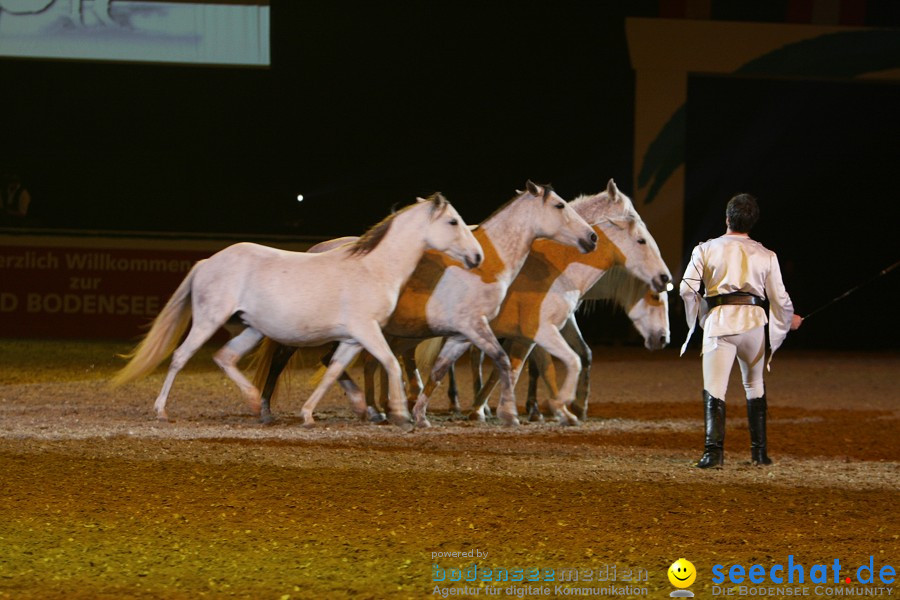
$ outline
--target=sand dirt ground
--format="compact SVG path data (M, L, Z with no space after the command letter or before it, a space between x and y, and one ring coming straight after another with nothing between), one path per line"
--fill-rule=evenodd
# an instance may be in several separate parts
M634 348L596 347L592 375L591 420L576 429L546 423L507 428L495 422L479 425L447 415L445 393L439 388L432 403L434 428L405 433L396 428L356 422L341 392L335 388L320 405L315 429L301 428L297 414L310 389L301 370L274 408L281 418L272 426L259 425L244 407L235 386L214 367L205 351L177 379L169 404L172 423L157 423L151 411L163 371L124 388L110 389L105 382L122 363L114 355L128 348L113 343L0 341L0 598L434 598L435 586L459 590L463 583L434 582L443 569L510 569L593 572L594 581L567 584L567 588L618 587L618 597L669 597L668 565L683 556L697 567L696 598L713 598L712 565L786 564L789 555L808 567L840 561L850 578L867 561L900 569L900 355L781 351L768 378L771 468L750 467L745 410L736 376L730 387L725 469L708 471L689 468L702 449L700 359ZM526 589L524 583L475 583L472 598ZM435 552L487 552L487 557L433 558ZM467 369L460 368L461 388L469 399ZM554 583L548 594L521 597L566 597ZM615 569L616 581L597 582L601 574ZM816 595L810 586L811 597L841 597L834 590ZM865 588L855 581L841 589Z

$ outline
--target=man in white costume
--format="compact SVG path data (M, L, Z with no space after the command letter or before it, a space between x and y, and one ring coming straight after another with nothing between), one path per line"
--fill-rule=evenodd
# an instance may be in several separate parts
M772 462L767 455L766 428L767 403L763 378L765 354L765 324L769 323L769 340L772 354L780 347L788 332L801 326L802 318L794 313L792 302L784 286L776 254L750 238L749 232L760 216L756 198L748 194L738 194L729 201L726 208L726 234L700 244L694 249L680 286L680 294L684 302L689 331L681 352L683 356L698 319L703 330L702 358L704 387L705 451L696 466L700 468L719 467L724 464L725 398L729 376L736 357L739 363L746 396L751 445L751 460L754 465L768 465ZM764 308L767 299L769 306L768 320Z

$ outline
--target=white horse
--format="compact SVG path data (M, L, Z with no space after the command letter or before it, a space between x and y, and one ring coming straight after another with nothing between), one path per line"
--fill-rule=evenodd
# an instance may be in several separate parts
M598 233L598 248L587 256L581 256L562 246L541 240L534 242L530 255L511 286L498 314L491 322L491 328L497 336L515 344L509 354L512 364L514 385L528 355L536 343L567 366L564 382L551 400L551 408L560 424L575 425L579 418L568 409L575 399L577 382L582 371L582 360L560 331L565 325L577 331L574 314L586 293L612 268L618 266L625 269L645 286L651 286L657 293L665 292L671 280L671 275L661 256L658 246L627 196L619 191L614 181L610 180L605 191L597 194L579 197L570 204ZM473 406L472 418L484 421L486 401L495 384L481 387ZM668 338L667 314L664 327L657 327L648 340L652 347L661 347ZM639 298L628 298L632 306Z
M464 271L435 253L426 253L401 294L397 307L384 329L386 335L391 336L394 349L402 352L422 340L436 336L450 336L443 353L436 362L428 383L418 398L414 409L417 426L429 426L426 416L428 398L453 362L473 343L490 357L499 373L502 388L499 415L508 425L519 424L511 378L509 359L488 324L497 313L509 287L527 257L532 242L538 238L550 238L588 253L596 247L597 235L573 209L548 186L540 186L528 181L526 187L473 231L485 252L484 263L477 269ZM264 345L260 352L256 379L257 383L265 382L263 397L263 415L276 379L293 350ZM345 388L350 385L348 376L344 380Z
M641 280L633 276L625 269L617 266L605 273L589 292L591 298L581 305L583 312L586 304L591 305L600 300L605 300L623 309L644 340L644 346L649 350L656 350L664 347L670 343L670 330L667 292L657 292ZM552 398L559 397L555 367L550 354L539 345L535 345L528 355L527 348L504 345L513 362L528 359L529 374L526 410L531 421L544 420L537 404L537 381L539 377L543 380ZM587 419L587 404L590 393L590 371L592 360L592 352L581 333L573 313L561 328L560 333L570 347L578 356L581 362L574 402L570 407L570 411L581 420ZM493 375L485 385L485 394L489 395L497 380Z
M227 321L235 316L247 327L215 354L215 361L237 385L255 412L260 410L260 392L242 374L235 363L264 337L293 346L319 345L331 341L340 342L324 378L301 409L305 425L312 426L314 407L337 376L363 348L383 364L390 380L391 420L399 425L409 421L399 364L380 331L395 307L401 290L427 248L447 253L471 268L481 264L484 251L454 208L439 193L387 217L352 245L321 254L290 252L248 243L235 244L196 264L154 321L153 326L131 356L131 361L116 376L113 382L121 384L148 373L169 354L192 316L194 321L185 340L174 352L170 367L155 406L158 418L167 420L166 401L173 380L189 358Z

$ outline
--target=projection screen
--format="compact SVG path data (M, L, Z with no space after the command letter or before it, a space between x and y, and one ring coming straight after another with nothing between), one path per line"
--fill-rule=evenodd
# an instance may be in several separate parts
M0 0L0 56L39 58L268 66L270 62L269 15L269 0L154 1L145 0Z

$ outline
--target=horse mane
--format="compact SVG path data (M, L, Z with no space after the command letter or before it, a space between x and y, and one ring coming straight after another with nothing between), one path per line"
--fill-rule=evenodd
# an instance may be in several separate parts
M584 296L581 309L586 315L596 309L597 303L602 302L618 306L627 311L648 291L649 287L647 283L631 274L625 267L617 265L608 270Z
M606 219L612 218L617 220L632 221L639 221L640 217L634 207L633 203L629 197L621 192L617 195L622 201L622 217L613 217L609 215L604 215L598 218L597 214L584 214L590 208L595 208L596 201L602 198L606 198L608 204L610 201L608 192L604 191L596 194L581 194L569 203L576 212L586 220L590 225L594 225Z
M511 198L496 209L486 218L482 221L482 225L504 210L511 204L527 192L526 190L525 192L517 193ZM534 184L540 186L544 190L542 198L545 201L554 190L551 184Z
M391 213L381 221L371 227L361 236L356 241L349 244L349 249L351 256L362 256L366 255L376 248L385 237L389 230L395 218L400 214L422 203L418 202L406 206L397 211L392 208ZM444 197L440 192L436 192L424 200L431 204L432 216L439 209L445 209L448 203Z

